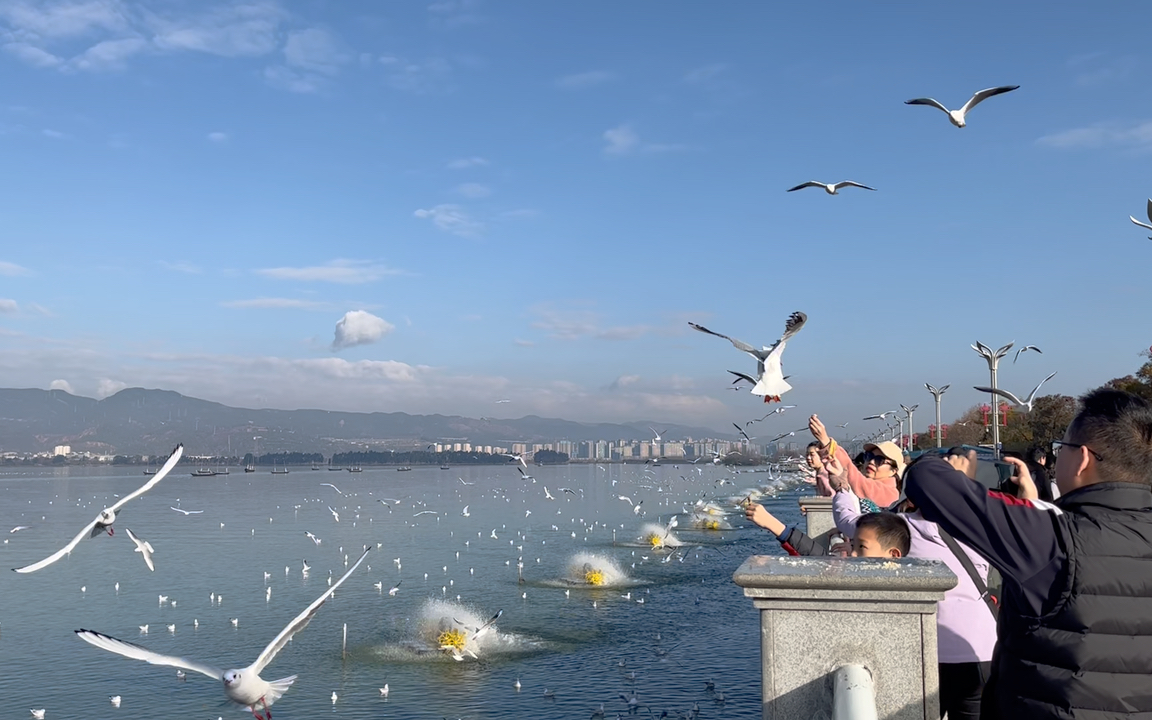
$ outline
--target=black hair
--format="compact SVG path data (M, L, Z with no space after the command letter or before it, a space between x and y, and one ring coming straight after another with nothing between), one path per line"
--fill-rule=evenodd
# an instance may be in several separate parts
M902 557L907 557L910 550L911 540L910 532L907 522L897 514L889 512L877 512L864 514L858 518L856 526L858 532L860 528L872 528L875 532L878 541L885 550L895 548L899 550Z
M1109 481L1152 485L1152 403L1134 394L1107 388L1099 388L1080 397L1080 409L1067 430L1070 440L1083 444L1103 458L1101 469ZM1072 452L1073 448L1065 448L1061 454Z
M1041 447L1032 447L1026 454L1025 460L1029 463L1038 464L1044 464L1047 460L1047 453L1045 449Z
M819 441L814 441L806 445L807 449L815 448L819 449L823 447Z

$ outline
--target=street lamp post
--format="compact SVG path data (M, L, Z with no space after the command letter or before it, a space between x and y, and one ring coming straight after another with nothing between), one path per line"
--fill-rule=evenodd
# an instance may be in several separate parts
M935 401L935 434L936 446L938 449L942 447L941 408L941 397L951 385L945 385L939 388L926 383L925 386L933 396Z
M907 407L901 404L900 407L907 415L908 421L907 446L907 450L910 454L913 450L913 421L914 411L918 408L918 404L910 407Z
M997 389L997 370L999 360L1003 358L1014 345L1013 341L995 351L978 341L970 347L987 360L990 373L990 386L993 390ZM995 459L1000 459L999 417L998 397L994 395L992 405L992 433L993 455Z

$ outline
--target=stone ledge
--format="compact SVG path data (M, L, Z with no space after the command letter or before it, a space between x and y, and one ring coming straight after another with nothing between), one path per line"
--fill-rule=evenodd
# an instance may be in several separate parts
M746 596L759 598L796 596L789 593L765 593L758 590L784 591L797 590L842 592L847 591L873 591L877 593L874 599L894 600L893 593L942 593L957 585L957 579L943 562L917 559L890 560L859 558L751 556L734 572L733 579L736 584L744 588Z

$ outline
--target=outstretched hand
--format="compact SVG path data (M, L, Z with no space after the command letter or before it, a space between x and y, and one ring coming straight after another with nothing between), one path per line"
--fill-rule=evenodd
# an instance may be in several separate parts
M827 471L829 484L832 489L837 492L850 489L846 469L842 464L835 456L824 453L822 456Z
M950 456L945 459L953 468L963 473L970 479L975 480L977 464L977 455L975 450L969 450L964 456Z
M766 510L761 504L749 502L744 506L746 519L763 528L770 531L779 536L785 531L785 525L773 515Z
M828 446L831 440L824 425L817 415L813 414L810 418L808 423L808 427L815 440L820 443L821 448Z

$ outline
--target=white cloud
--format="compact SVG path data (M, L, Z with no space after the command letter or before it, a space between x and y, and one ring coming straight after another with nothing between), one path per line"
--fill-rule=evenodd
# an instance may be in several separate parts
M482 19L477 11L480 5L480 0L441 0L428 5L428 12L432 15L434 24L449 27L456 27L478 23Z
M54 379L49 385L49 390L61 390L70 394L75 394L71 385L67 380L61 379Z
M216 143L223 143L229 140L229 135L224 132L217 131L209 133L206 137L210 141Z
M300 72L283 65L273 65L265 68L263 74L266 81L274 87L296 93L307 94L318 92L322 87L324 80L321 76L314 73Z
M19 304L14 300L0 298L0 313L4 313L9 314L19 312Z
M563 89L583 89L603 84L613 80L617 77L614 73L607 71L590 71L566 75L559 78L554 82L556 86Z
M414 212L415 217L423 219L430 219L436 227L444 231L464 237L472 237L478 234L483 225L470 217L460 206L452 204L441 204L428 209L419 209Z
M677 151L685 149L684 145L642 142L637 133L626 123L615 128L609 129L602 134L606 144L602 152L611 155L627 155L635 152L654 153Z
M626 388L637 384L642 378L638 375L622 375L617 377L609 387L614 390Z
M140 38L125 38L99 42L71 60L70 65L78 70L94 72L120 70L125 67L127 59L148 49L150 43Z
M316 310L327 309L331 307L331 303L298 299L265 297L250 299L220 302L221 306L231 308L270 309L301 309Z
M403 274L402 272L371 261L338 259L321 266L268 268L256 270L258 274L277 279L328 282L344 284L359 284L373 282L387 276Z
M157 263L166 269L187 274L199 274L203 271L200 267L186 261L174 262L168 262L162 260Z
M513 344L520 347L532 347L536 345L534 341L522 339L516 338L518 339L514 339Z
M53 139L70 139L70 136L65 133L51 129L45 129L41 130L41 134L46 137Z
M490 165L489 161L482 157L474 157L460 158L449 162L447 166L450 169L465 169Z
M465 197L472 199L476 199L489 196L492 192L490 188L480 183L464 183L456 187L456 192Z
M378 341L394 329L393 325L381 318L365 311L357 310L348 312L336 323L332 351L336 352L349 347L374 343Z
M7 276L12 276L29 275L30 271L23 267L10 262L0 261L0 275Z
M42 49L25 43L8 43L3 46L4 50L29 65L40 68L58 68L65 64L64 59Z
M413 61L394 56L380 56L377 63L384 70L386 83L394 89L421 94L446 90L448 86L448 79L451 74L451 64L443 58L434 57L421 62Z
M55 2L35 2L17 0L0 4L0 17L17 37L53 39L78 37L100 31L119 33L127 32L130 25L127 6L117 0L59 0Z
M603 137L606 142L604 153L619 155L627 154L636 149L639 144L639 137L631 127L627 125L622 125L608 130L603 133Z
M305 30L289 32L284 48L285 60L289 66L325 74L335 74L340 66L350 61L350 55L343 50L340 42L330 32L317 28L310 28Z
M241 4L220 6L194 17L161 18L155 15L149 15L145 24L152 34L154 43L158 49L172 51L192 51L227 57L251 57L269 54L277 48L281 24L287 19L287 13L275 2L257 0Z
M1115 147L1142 150L1152 149L1152 120L1132 123L1104 122L1087 127L1070 129L1042 137L1037 140L1038 144L1065 149L1085 148L1092 149Z
M684 81L690 84L702 84L716 77L726 69L726 65L721 63L714 63L692 69L685 74Z
M96 399L102 399L111 396L129 386L126 383L108 378L101 378L98 383L96 391Z

